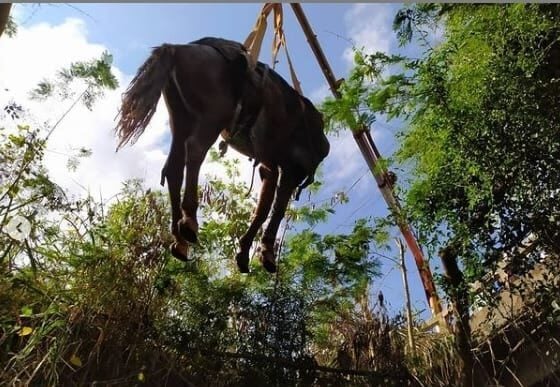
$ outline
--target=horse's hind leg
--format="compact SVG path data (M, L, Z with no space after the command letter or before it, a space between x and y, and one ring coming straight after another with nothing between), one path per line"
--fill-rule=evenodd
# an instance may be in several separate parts
M167 179L168 189L170 197L171 207L171 231L176 242L171 246L171 254L181 260L187 260L188 248L187 242L181 236L179 230L179 222L181 218L181 188L183 180L185 168L185 153L186 137L189 128L188 125L189 118L187 113L180 101L180 97L174 87L170 83L166 88L163 94L169 113L169 123L171 128L172 136L170 151L167 159L162 171L162 184L165 177Z
M276 272L276 267L274 250L274 246L278 229L283 218L291 196L298 184L298 181L293 174L283 170L280 178L280 182L276 191L276 195L273 206L272 213L270 220L264 232L261 242L262 246L261 257L261 262L265 269L272 273Z
M204 160L209 149L217 139L220 131L219 126L215 125L199 125L194 129L192 135L187 138L186 151L186 178L185 189L182 204L183 216L179 223L179 230L182 237L189 242L196 243L198 239L198 224L197 220L198 196L198 184L200 168Z
M165 176L167 180L169 194L170 196L172 221L171 222L171 231L175 239L175 243L171 247L171 251L172 255L181 260L187 260L188 248L187 244L180 234L179 229L179 222L181 218L181 211L180 192L183 180L185 165L185 144L183 139L178 136L173 136L170 151L166 163L162 172L162 178Z
M278 168L276 167L270 169L263 165L259 166L259 173L262 181L262 185L257 206L255 210L251 224L246 232L240 241L240 250L236 256L236 261L239 268L242 273L249 273L249 251L256 234L268 216L273 201L278 179Z

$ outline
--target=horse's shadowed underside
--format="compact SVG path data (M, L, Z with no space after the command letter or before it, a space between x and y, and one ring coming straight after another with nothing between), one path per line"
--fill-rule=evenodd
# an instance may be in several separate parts
M244 47L240 43L217 38L206 38L184 45L165 44L154 49L151 55L139 69L124 95L116 132L119 138L118 149L130 142L135 142L145 129L154 113L161 94L163 94L169 112L172 137L170 151L162 173L162 182L167 179L172 211L172 231L175 241L171 247L172 255L181 260L187 260L188 243L197 243L198 224L197 219L199 170L208 150L221 135L230 146L258 162L262 186L258 202L250 226L240 241L240 249L235 259L241 272L249 271L249 250L258 231L272 210L269 222L263 234L260 258L262 265L270 272L276 272L274 246L277 232L290 198L296 189L300 191L312 182L316 168L329 152L329 143L324 133L322 116L308 99L296 92L281 76L264 64L251 65ZM181 202L180 193L186 166L186 179L184 195Z

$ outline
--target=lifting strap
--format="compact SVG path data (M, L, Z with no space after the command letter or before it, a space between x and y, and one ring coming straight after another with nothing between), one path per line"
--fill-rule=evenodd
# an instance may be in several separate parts
M244 45L247 48L252 66L256 66L259 56L267 26L267 17L272 11L274 14L274 32L272 52L272 68L275 69L277 54L283 45L286 54L293 86L296 91L301 95L303 95L300 82L297 77L287 46L286 39L283 29L283 11L281 3L265 3L262 8L254 27L246 39Z
M266 31L267 23L267 18L270 13L273 9L282 4L265 3L263 6L253 29L245 40L244 45L248 51L253 67L256 66L259 57L263 39Z

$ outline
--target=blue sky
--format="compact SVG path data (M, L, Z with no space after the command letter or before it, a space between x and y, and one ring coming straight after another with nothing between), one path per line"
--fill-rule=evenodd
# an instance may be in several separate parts
M9 58L22 57L22 62L16 65L0 58L0 72L13 74L12 81L0 81L0 86L9 89L14 97L22 98L31 85L70 60L85 60L107 48L114 56L114 65L121 83L120 93L153 47L163 43L186 43L204 36L216 36L243 41L251 30L262 5L258 3L242 4L85 4L17 5L14 12L20 24L20 34L11 42L4 37L0 38L0 52L14 52ZM124 178L136 176L144 178L151 187L158 188L159 170L167 153L168 132L165 111L159 111L140 143L114 156L114 140L109 133L118 105L119 93L108 96L91 112L75 109L49 143L53 155L47 158L52 175L64 186L78 191L84 187L110 195L109 187L117 187ZM391 31L392 19L400 4L323 4L311 3L302 5L336 76L345 77L351 67L351 41L369 51L381 50L391 53L398 49L395 34ZM322 168L325 188L311 200L321 200L338 191L346 190L361 177L361 181L349 192L351 203L337 208L337 214L326 224L317 229L323 232L348 232L358 217L384 216L388 214L385 203L350 135L347 131L331 141L333 151ZM301 30L289 6L284 4L284 29L293 62L304 93L319 103L328 93L326 83ZM404 305L400 273L391 262L382 259L384 276L374 284L373 291L382 290L394 312ZM374 138L383 156L390 156L396 147L394 135L400 125L379 120L373 127ZM62 158L53 152L64 153L83 145L93 149L92 161L85 161L74 175L69 175ZM418 311L428 308L413 260L408 255L408 265L414 306ZM55 120L64 104L52 107L40 106L33 111L43 109L46 119ZM271 62L270 39L269 35L263 45L260 61ZM281 51L277 70L289 80L285 57ZM243 177L249 178L250 162L242 161ZM22 68L33 62L26 74Z

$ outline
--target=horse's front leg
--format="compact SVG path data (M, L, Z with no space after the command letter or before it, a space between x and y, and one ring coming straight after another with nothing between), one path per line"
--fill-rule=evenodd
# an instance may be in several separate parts
M185 164L185 145L184 140L174 136L172 139L171 148L166 163L162 172L162 180L164 177L167 179L168 189L170 197L172 221L171 222L171 231L175 241L171 246L171 254L178 259L186 261L188 257L188 244L181 236L179 230L179 221L181 218L181 210L180 191L183 179Z
M259 198L250 226L240 241L240 250L236 256L236 261L239 268L242 273L249 273L249 251L253 241L258 231L266 219L270 211L274 197L275 192L278 179L278 169L276 166L270 169L262 164L259 168L259 172L262 182Z
M271 218L264 232L261 242L262 251L261 252L261 262L265 269L272 273L276 272L276 267L274 250L274 246L278 229L283 218L291 196L298 184L298 181L293 174L283 170L280 179L279 185L276 191L276 195L273 206Z

